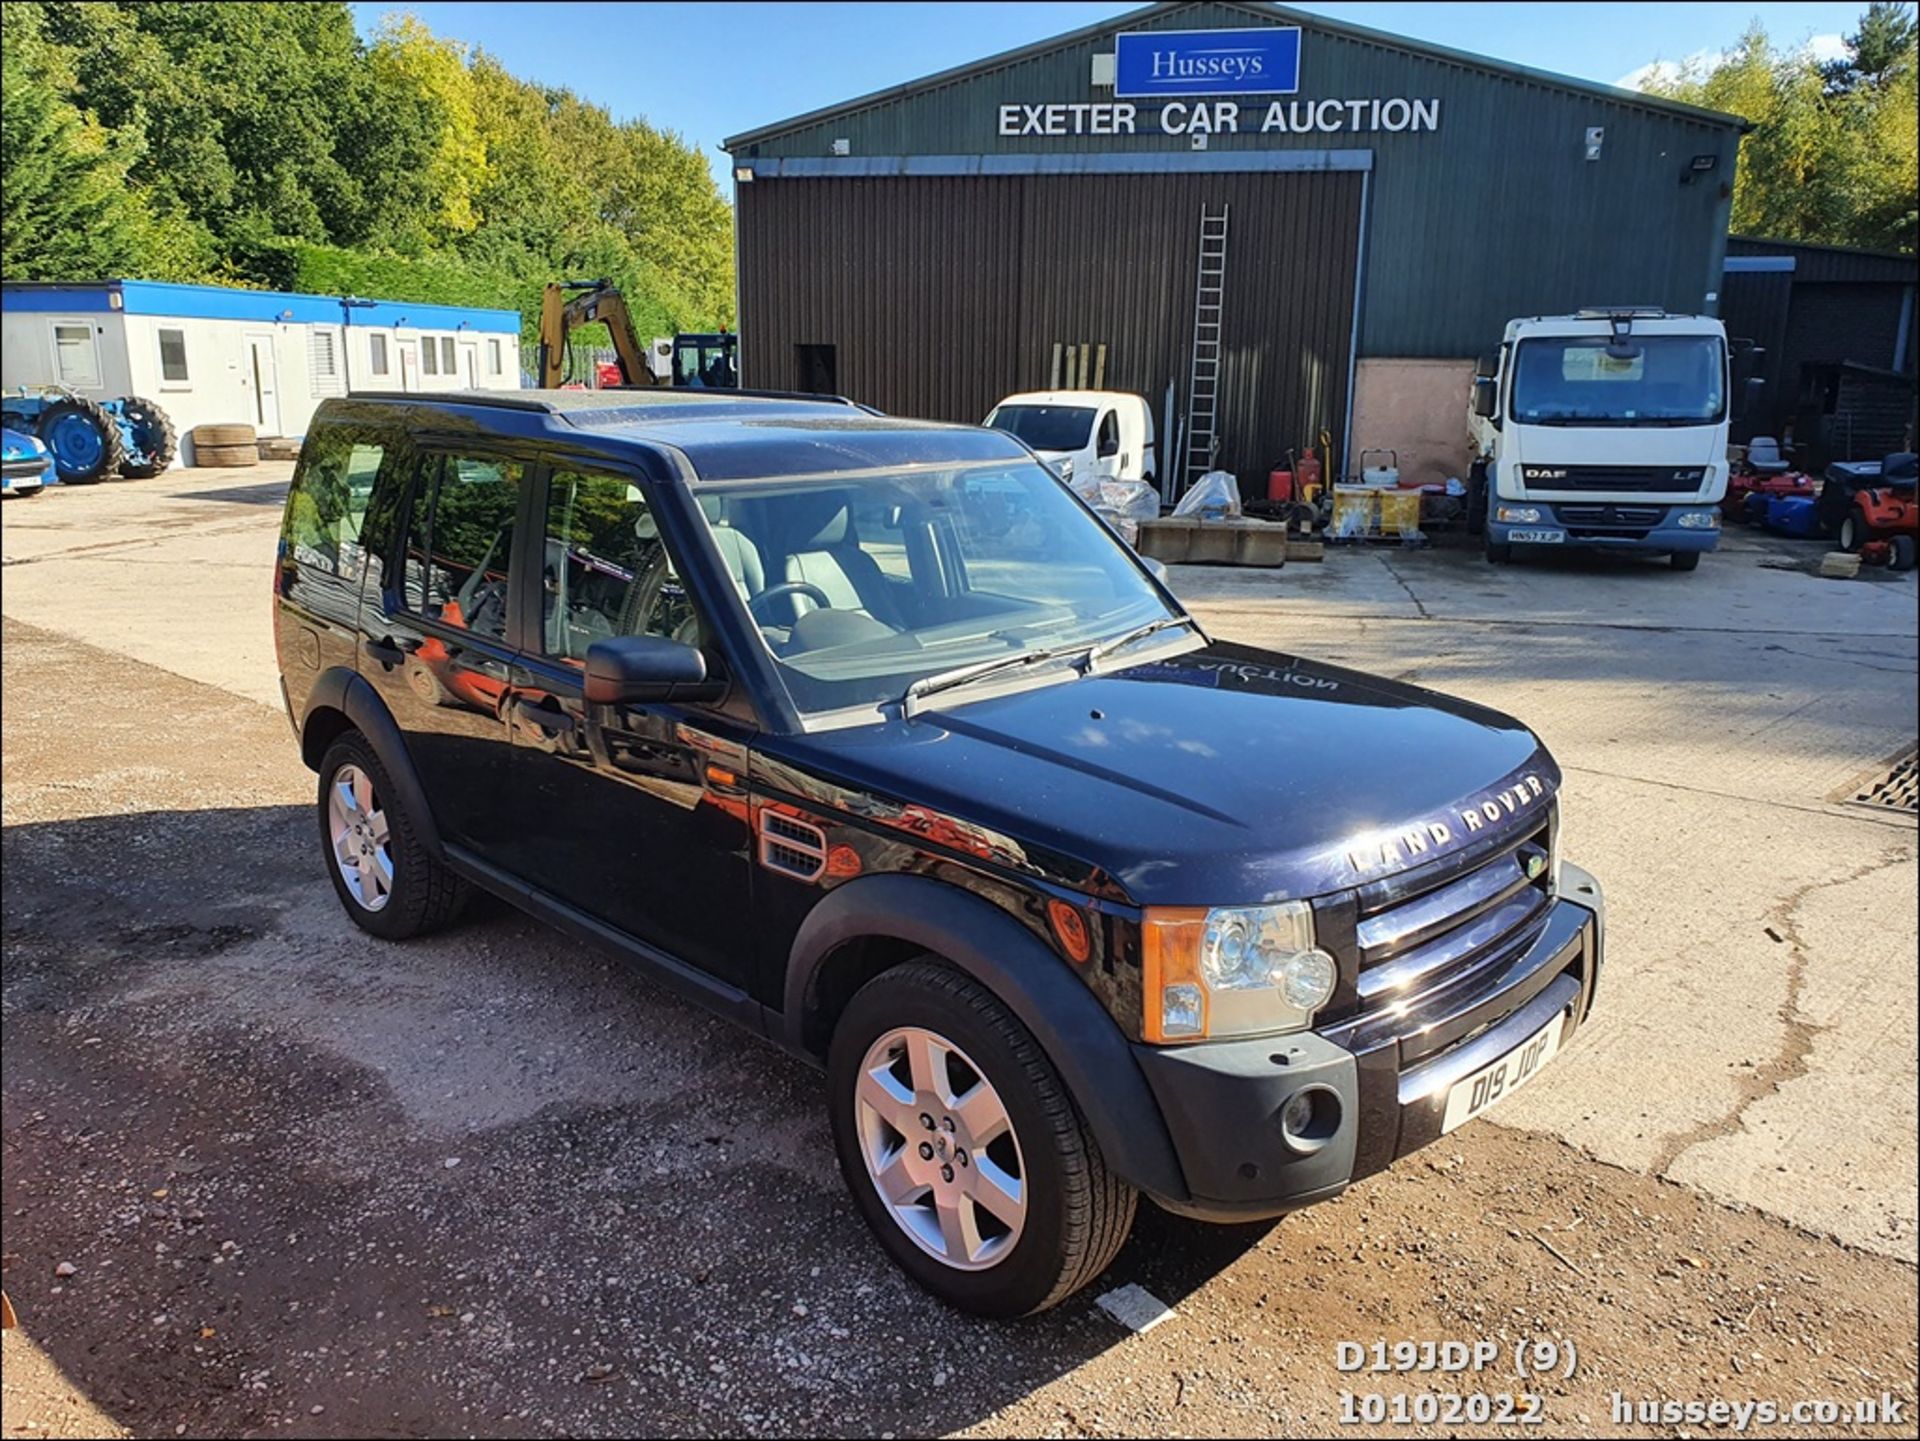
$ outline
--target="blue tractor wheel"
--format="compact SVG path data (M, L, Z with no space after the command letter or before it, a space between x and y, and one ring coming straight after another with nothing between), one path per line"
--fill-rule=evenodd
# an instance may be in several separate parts
M45 407L37 418L36 433L52 455L61 481L82 484L117 476L125 453L118 423L100 404L84 397L69 395Z
M117 406L125 422L123 434L126 453L120 467L121 474L132 479L149 478L162 472L171 464L177 451L177 434L169 417L156 403L141 397L129 396Z

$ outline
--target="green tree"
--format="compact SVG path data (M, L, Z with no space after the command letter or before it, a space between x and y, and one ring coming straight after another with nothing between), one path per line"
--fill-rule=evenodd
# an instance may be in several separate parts
M1889 0L1873 0L1855 32L1846 39L1848 53L1821 68L1830 93L1848 94L1863 85L1882 85L1904 70L1912 70L1917 20L1909 6Z
M7 6L0 52L0 155L4 155L5 183L0 188L0 272L13 279L95 279L134 274L171 278L195 272L200 262L192 234L168 233L147 215L127 186L127 156L109 133L87 120L61 96L59 59L43 37L38 14L26 7Z
M520 81L497 60L436 35L409 15L392 17L364 44L344 2L224 4L206 0L102 0L87 5L11 0L5 5L5 249L8 275L75 279L111 273L345 291L386 298L514 306L533 327L546 281L603 274L619 282L643 331L709 328L732 321L732 217L696 147L643 121L621 122L567 90Z
M1910 8L1878 0L1865 15L1843 59L1823 67L1805 51L1779 52L1756 23L1718 63L1653 77L1644 84L1649 91L1747 118L1755 128L1742 142L1730 227L1738 234L1912 252L1917 246L1916 189L1920 189L1915 137L1920 136L1920 106L1916 105L1915 26Z

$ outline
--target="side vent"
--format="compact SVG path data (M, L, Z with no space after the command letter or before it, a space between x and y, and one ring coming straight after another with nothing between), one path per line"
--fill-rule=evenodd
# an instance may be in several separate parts
M764 807L760 812L760 861L764 866L808 882L818 880L826 869L828 845L824 832L815 825Z

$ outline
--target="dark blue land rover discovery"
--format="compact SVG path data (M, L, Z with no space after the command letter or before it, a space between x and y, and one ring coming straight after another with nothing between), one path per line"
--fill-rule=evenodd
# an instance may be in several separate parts
M1558 853L1557 766L1525 726L1496 712L1330 666L1209 640L1148 568L1013 438L991 430L890 419L821 398L676 392L361 395L323 404L305 441L278 548L276 637L286 703L318 785L318 837L346 912L369 933L398 940L447 924L475 885L628 958L656 980L825 1068L838 1158L861 1211L892 1258L936 1295L973 1312L1013 1316L1050 1306L1099 1275L1126 1238L1138 1195L1206 1221L1264 1218L1326 1198L1478 1113L1534 1076L1588 1015L1603 950L1601 890Z

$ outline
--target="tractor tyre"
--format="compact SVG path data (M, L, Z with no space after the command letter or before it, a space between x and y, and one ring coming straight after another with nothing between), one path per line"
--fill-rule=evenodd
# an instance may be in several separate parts
M150 478L163 472L170 466L178 451L178 436L170 417L155 402L139 397L127 397L121 408L132 431L136 448L142 459L124 459L120 468L125 477L135 479Z
M61 482L87 485L116 476L125 454L117 421L99 403L88 398L70 394L41 410L34 430L53 458Z
M255 426L248 424L221 423L196 426L190 434L196 448L204 445L221 447L245 445L252 448L258 442Z
M1873 538L1872 527L1864 508L1856 503L1842 521L1838 535L1840 549L1849 553L1858 553L1864 544Z
M1909 535L1900 535L1892 538L1889 567L1892 571L1901 572L1914 570L1916 562L1916 538Z
M256 445L217 445L196 441L194 448L194 464L196 468L235 468L250 467L258 464L258 453Z

